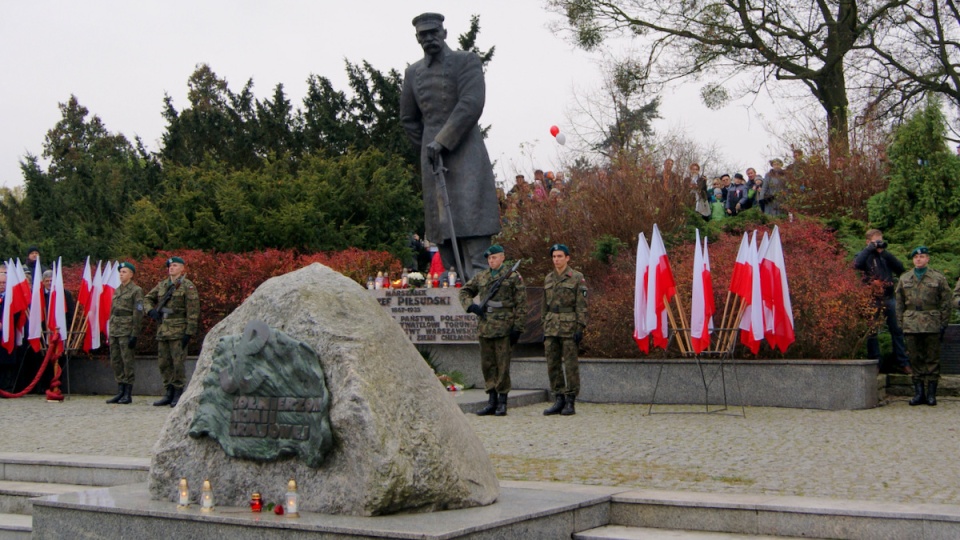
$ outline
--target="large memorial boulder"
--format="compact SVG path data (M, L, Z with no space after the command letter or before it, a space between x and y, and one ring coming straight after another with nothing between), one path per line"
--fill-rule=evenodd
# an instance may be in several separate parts
M196 501L198 487L209 478L217 505L242 506L258 491L266 502L282 502L289 478L297 479L301 510L366 516L408 511L429 511L486 505L495 502L500 488L487 453L459 409L401 329L368 292L349 279L324 266L316 264L265 282L237 309L208 333L190 385L171 413L154 448L148 486L154 499L176 501L179 478L187 478Z

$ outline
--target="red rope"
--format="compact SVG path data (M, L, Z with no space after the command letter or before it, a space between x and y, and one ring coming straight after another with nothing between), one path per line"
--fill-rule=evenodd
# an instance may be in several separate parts
M0 391L0 397L5 398L19 398L33 390L52 359L55 363L63 352L63 348L52 343L51 343L44 358L43 362L34 379L28 386L18 393L11 393L1 390Z

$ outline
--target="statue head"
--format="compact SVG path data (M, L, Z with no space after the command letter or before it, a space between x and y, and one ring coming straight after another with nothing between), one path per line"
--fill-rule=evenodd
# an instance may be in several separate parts
M423 49L425 54L434 55L438 53L442 50L448 32L443 28L444 15L437 13L424 13L414 18L412 22L416 29L417 40Z

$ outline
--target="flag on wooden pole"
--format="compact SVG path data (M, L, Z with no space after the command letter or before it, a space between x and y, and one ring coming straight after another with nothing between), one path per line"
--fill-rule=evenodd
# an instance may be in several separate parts
M676 294L675 282L664 245L658 227L654 223L648 264L647 305L645 320L646 327L652 337L653 345L664 349L668 347L669 329L668 316L669 302Z
M635 294L634 331L633 338L642 352L649 353L649 336L650 332L646 325L646 312L648 300L647 293L648 269L650 250L642 231L638 237L636 263Z
M783 354L795 340L793 315L786 270L784 260L779 228L775 227L767 249L760 264L761 286L764 309L764 317L765 337L771 348L778 348Z
M693 271L690 333L692 349L695 353L699 353L709 348L710 344L710 334L713 329L713 316L715 308L714 304L712 282L706 244L707 240L705 237L701 246L699 231L697 229Z
M43 324L44 316L47 311L44 301L42 285L42 279L36 276L32 285L32 292L30 305L27 338L30 345L35 352L39 352L42 347ZM39 254L38 254L33 275L37 276L41 275L40 269L41 267Z

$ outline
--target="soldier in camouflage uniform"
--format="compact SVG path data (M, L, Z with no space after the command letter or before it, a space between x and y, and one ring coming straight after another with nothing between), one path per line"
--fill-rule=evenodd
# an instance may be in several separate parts
M158 364L166 391L164 397L152 404L155 406L176 406L182 393L185 382L184 365L189 341L198 331L200 303L197 290L193 283L184 276L184 260L179 257L173 257L167 260L168 278L163 280L144 297L144 304L149 316L159 322L156 339L158 343Z
M898 321L903 330L913 372L912 376L916 395L910 400L909 405L927 404L932 406L936 404L937 387L940 376L940 363L941 341L951 315L950 290L945 275L927 266L930 260L928 247L920 246L912 251L914 270L901 275L895 290Z
M119 388L117 394L105 403L128 404L132 402L132 387L135 379L134 366L134 353L144 314L144 297L142 289L132 281L135 271L135 266L127 261L119 265L118 270L121 285L114 291L108 324L110 340L110 359Z
M550 249L555 270L545 277L543 301L541 310L545 352L551 389L555 396L555 403L543 412L544 415L575 415L575 401L580 389L579 367L577 353L587 322L587 290L583 274L568 267L570 259L568 247L562 244L554 244Z
M481 302L489 297L495 283L509 271L510 267L504 266L505 254L502 245L493 245L484 252L490 269L482 271L469 280L459 293L459 299L465 310L478 316L478 333L480 345L481 363L488 400L488 405L476 413L481 416L493 414L500 416L506 415L508 394L511 388L510 370L511 350L523 332L526 318L526 292L520 273L513 272L503 279L498 290L484 306L474 302L474 298L479 298Z

